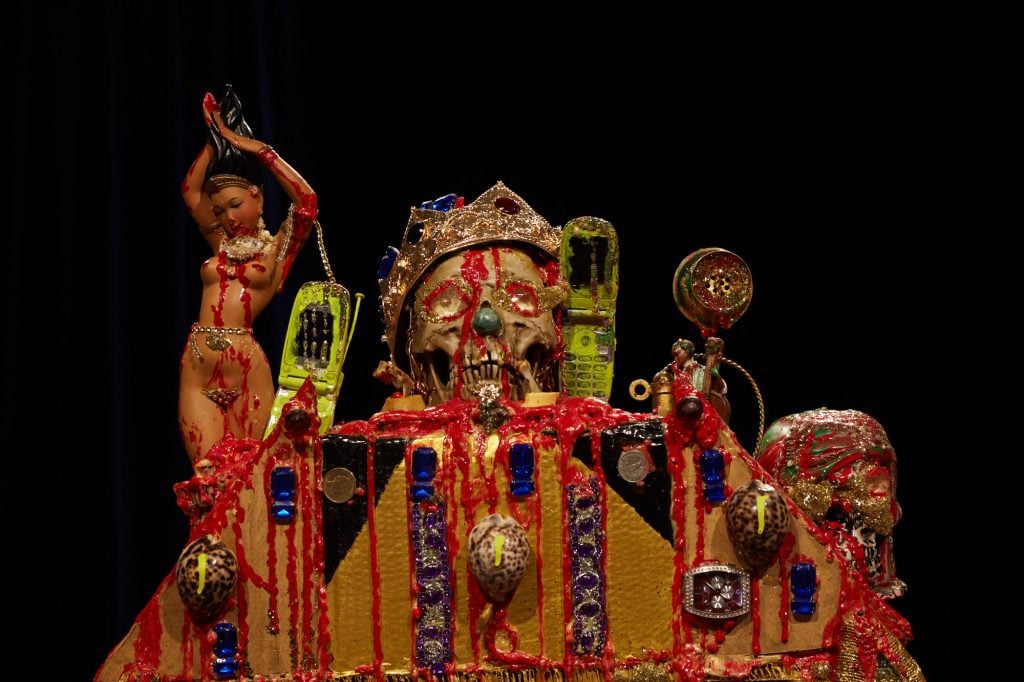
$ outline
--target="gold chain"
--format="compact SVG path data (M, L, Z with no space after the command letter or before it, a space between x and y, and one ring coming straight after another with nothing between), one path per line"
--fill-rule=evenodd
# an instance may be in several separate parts
M327 256L324 241L322 228L319 221L315 219L314 223L317 233L317 240L319 251L328 280L332 285L336 283L334 275Z
M759 414L759 428L754 450L763 438L765 425L765 410L763 398L758 386L750 373L737 362L722 356L721 361L740 372L748 381L753 388L758 406ZM705 353L699 353L694 355L694 359L704 359Z

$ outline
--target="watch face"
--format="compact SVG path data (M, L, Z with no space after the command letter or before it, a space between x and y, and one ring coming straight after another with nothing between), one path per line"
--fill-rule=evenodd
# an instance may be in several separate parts
M685 575L685 597L686 611L705 618L722 619L734 618L747 613L750 608L750 578L749 573L731 566L718 564L703 566L687 571Z

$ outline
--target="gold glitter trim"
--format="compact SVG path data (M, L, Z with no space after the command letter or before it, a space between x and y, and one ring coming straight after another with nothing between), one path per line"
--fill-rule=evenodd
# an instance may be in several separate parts
M525 287L536 294L538 307L536 311L529 313L524 313L512 300L506 288L496 290L492 297L495 305L509 312L527 316L535 316L550 311L565 300L567 294L566 289L561 286L552 286L539 288L534 284L522 278L516 277L511 277L501 283L503 287L513 284Z
M246 189L257 184L248 179L237 175L229 174L219 174L210 177L204 185L204 192L211 194L228 187L238 187Z
M557 259L561 240L561 229L552 226L517 195L500 182L471 203L461 208L443 212L416 208L412 208L399 253L389 274L381 283L381 303L389 349L394 353L397 324L408 294L428 268L439 259L472 246L496 242L515 242L531 245ZM410 235L422 225L422 233L410 241ZM518 210L508 210L513 204Z
M800 479L789 491L790 498L817 523L821 522L832 503L833 487L828 481L814 482L808 479Z

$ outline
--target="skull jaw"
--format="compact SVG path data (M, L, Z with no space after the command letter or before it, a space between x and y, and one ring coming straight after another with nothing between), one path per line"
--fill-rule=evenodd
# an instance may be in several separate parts
M482 349L478 344L468 343L463 353L447 354L440 348L412 354L412 359L427 394L427 403L433 407L455 397L483 402L494 402L500 399L516 402L523 400L528 393L555 389L553 379L557 374L553 369L553 354L548 346L542 343L535 343L525 348L521 355L505 351L500 343L489 338L484 341Z

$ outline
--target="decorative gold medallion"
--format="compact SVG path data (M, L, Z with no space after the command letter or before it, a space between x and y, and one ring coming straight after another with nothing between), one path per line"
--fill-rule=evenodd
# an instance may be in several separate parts
M220 352L225 350L232 345L231 340L223 333L219 331L211 331L207 333L205 341L206 344L209 349Z

